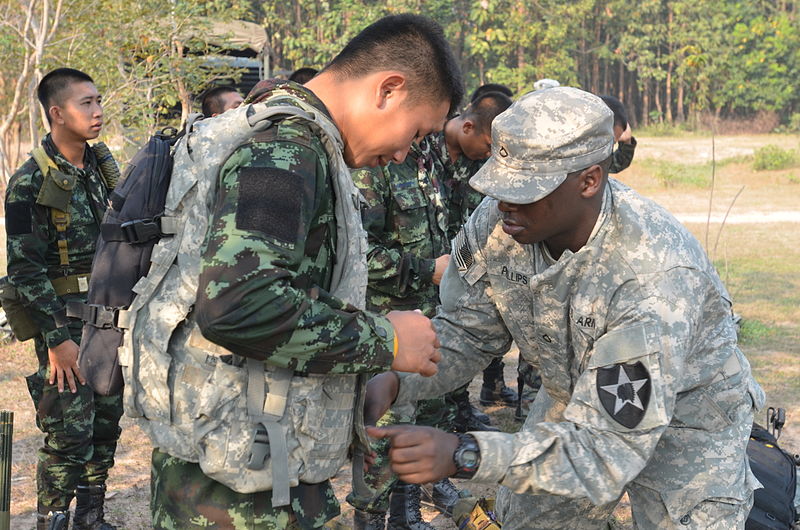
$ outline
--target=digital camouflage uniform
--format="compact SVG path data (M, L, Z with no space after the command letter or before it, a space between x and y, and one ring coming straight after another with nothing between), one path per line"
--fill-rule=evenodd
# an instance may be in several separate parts
M253 137L230 156L220 171L220 185L204 249L196 306L197 320L204 337L239 355L266 360L268 364L294 369L295 375L336 373L349 374L381 372L389 369L393 360L394 329L387 318L357 309L328 294L338 244L331 171L327 155L318 136L304 121L289 118ZM291 489L291 508L270 506L270 493L240 494L205 476L198 466L155 450L153 456L151 509L155 528L200 528L214 525L218 528L318 528L340 512L329 481L300 485ZM248 98L247 103L260 101L268 95L292 94L328 115L325 105L308 90L291 82L262 81ZM277 103L293 104L288 98Z
M636 139L632 137L629 143L618 142L618 148L612 153L612 162L608 172L614 174L618 173L629 167L634 157L635 148L637 144Z
M448 224L448 213L442 198L440 176L443 172L442 161L431 151L430 135L418 144L412 144L411 150L402 164L391 164L382 168L353 170L353 179L366 201L362 214L363 223L368 235L368 249L367 260L369 275L367 290L367 309L384 314L394 310L419 310L429 318L434 317L439 301L439 290L433 279L436 258L449 253ZM389 440L382 439L371 442L377 458L365 477L371 486L380 492L371 499L361 499L352 492L347 501L360 510L381 513L389 508L389 495L396 480L387 473ZM404 410L392 410L379 421L379 425L414 423L452 430L456 411L454 406L442 397L418 402L415 416Z
M66 235L69 263L66 267L61 266L57 242L57 230L51 221L51 209L36 203L44 176L32 157L9 180L5 198L8 276L42 332L33 341L40 369L26 378L37 413L37 425L45 434L44 445L38 451L37 481L39 512L43 513L68 508L78 484L103 485L114 462L114 454L120 433L119 422L122 412L121 396L103 396L94 393L88 385L77 384L77 393L58 392L57 386L48 384L49 372L48 347L55 347L69 338L80 345L82 321L66 317L65 306L67 302L86 302L86 291L58 296L50 280L70 275L89 274L102 217L106 207L108 191L100 173L95 155L87 144L83 170L76 167L63 158L48 134L41 144L61 173L75 178L69 209L70 220Z
M698 241L664 209L610 178L596 225L586 244L575 253L567 249L555 260L543 244L521 245L504 232L497 199L484 201L454 243L454 256L442 282L442 308L433 323L442 344L442 358L437 375L424 380L414 376L404 377L396 403L443 393L463 383L515 340L521 356L542 371L543 387L522 430L516 434L471 432L480 445L481 462L473 481L502 484L497 499L498 516L505 529L600 528L624 491L629 494L636 528L743 529L757 482L750 471L745 451L755 409L765 400L737 343L729 296ZM518 123L493 124L493 151L508 154L541 142L538 153L546 152L547 139L558 138L565 124L576 123L572 130L585 130L586 113L600 114L603 121L593 122L608 139L606 158L611 152L611 115L599 99L576 89L562 88L531 94L514 105L550 102L531 117L520 117L509 109L507 119ZM477 174L471 182L493 196L517 196L539 178L523 170L505 171L501 167ZM592 164L579 142L570 146L578 167ZM565 151L541 156L542 164L558 165ZM514 136L500 132L504 127L515 131ZM538 168L528 157L528 168Z

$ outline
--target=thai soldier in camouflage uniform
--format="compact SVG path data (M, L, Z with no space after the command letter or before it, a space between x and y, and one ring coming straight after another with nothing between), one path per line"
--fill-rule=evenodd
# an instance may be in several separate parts
M102 396L94 393L84 380L77 366L78 347L81 337L82 321L66 317L66 302L85 302L90 269L108 193L96 156L86 142L99 136L103 122L101 97L89 76L76 70L61 68L45 75L37 91L53 131L41 141L46 155L56 165L48 174L62 183L74 180L68 207L69 223L63 236L54 225L51 209L38 201L45 179L33 157L26 161L10 179L5 198L8 274L41 331L33 340L40 368L26 380L37 411L37 425L45 434L44 446L38 452L37 479L38 501L38 528L47 528L53 513L58 518L67 511L77 489L78 498L74 528L114 528L103 520L103 500L109 469L113 466L122 409L121 396ZM66 255L59 252L66 242Z
M619 99L613 96L607 95L601 96L601 98L612 111L614 116L614 140L618 143L618 148L612 153L612 162L608 173L616 174L629 167L634 157L635 148L637 144L636 140L633 136L625 107Z
M294 370L296 375L374 373L391 368L431 375L439 358L435 337L428 318L413 312L393 312L384 316L350 307L328 293L337 255L335 203L331 183L330 164L318 133L300 121L288 119L254 137L231 155L220 172L220 189L205 246L196 305L196 319L204 337L235 353ZM288 82L261 82L247 98L246 104L282 94L307 101L337 124L344 142L343 159L352 168L403 162L412 141L441 128L449 111L456 108L463 94L460 72L439 25L416 15L400 15L383 18L360 32L322 72L304 86ZM272 507L269 491L242 495L203 475L199 466L154 450L151 509L155 528L318 528L340 512L329 480L314 484L301 483L292 489L290 507ZM297 104L287 97L278 104Z
M439 301L438 284L449 260L449 241L447 237L447 213L441 194L441 161L433 156L428 140L437 135L429 135L418 144L413 144L404 163L371 169L360 169L353 172L353 179L367 201L362 211L362 219L368 234L367 262L369 274L367 289L367 309L384 314L394 310L420 310L426 317L434 317ZM388 467L388 444L382 441L373 447L377 457L366 476L370 485L381 490L380 494L368 499L362 499L352 492L347 501L357 508L355 528L384 528L386 512L389 507L389 494L392 493L389 523L392 528L432 529L420 517L420 489L418 485L397 484L391 479L386 479L381 471ZM452 430L455 411L442 397L419 402L416 413L416 423ZM393 411L384 416L378 424L413 423L415 418L400 411ZM452 505L458 500L458 491L446 478L435 490L449 493L449 500Z
M372 379L368 394L369 416L379 413L396 397L396 403L440 394L463 383L514 339L523 357L541 370L544 384L520 433L471 433L460 437L425 427L405 426L369 429L371 436L391 436L393 469L403 480L419 483L450 475L500 485L496 507L504 528L602 528L622 493L629 493L636 528L743 529L757 483L745 454L754 411L765 399L737 345L730 298L698 241L668 212L606 175L613 146L612 114L599 98L574 88L560 87L525 95L493 123L493 156L470 183L494 199L482 202L454 244L454 256L442 281L442 308L434 321L444 352L438 375L425 382L412 375L401 382L392 372Z

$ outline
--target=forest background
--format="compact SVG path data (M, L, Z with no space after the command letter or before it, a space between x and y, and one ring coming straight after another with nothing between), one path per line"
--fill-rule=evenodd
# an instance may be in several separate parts
M727 122L727 132L800 131L800 29L797 0L609 0L389 0L373 1L335 0L144 0L133 2L106 0L0 0L0 187L32 143L36 144L46 128L35 95L36 84L50 68L68 65L91 73L105 97L105 139L116 134L132 145L166 124L178 126L192 108L192 98L211 84L241 74L223 65L210 66L205 56L220 50L199 37L210 21L247 20L265 28L272 71L290 71L302 66L321 67L358 31L383 15L404 12L422 13L442 23L463 69L468 90L488 81L507 84L519 95L533 88L534 81L547 77L594 92L616 95L628 106L633 126L654 129L714 129Z

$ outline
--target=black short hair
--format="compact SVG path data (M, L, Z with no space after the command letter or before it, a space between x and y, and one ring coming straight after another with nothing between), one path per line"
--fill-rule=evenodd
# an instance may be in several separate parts
M295 82L299 84L304 84L310 80L318 73L317 69L309 67L301 67L293 72L287 80Z
M463 114L463 118L472 120L475 124L477 131L482 134L490 131L492 122L496 116L503 112L511 106L513 102L510 97L502 92L485 92L468 105Z
M37 87L37 96L45 111L48 123L52 122L49 113L49 108L55 105L60 106L63 102L64 94L71 84L76 83L87 82L94 83L93 79L87 74L81 71L72 68L62 67L51 71L44 76Z
M201 108L202 114L206 117L210 117L215 114L221 114L224 110L224 102L222 98L223 95L231 92L238 93L237 89L234 87L225 85L227 86L217 86L206 90L201 96Z
M599 96L612 111L614 115L614 125L620 127L624 131L628 125L628 121L627 112L622 102L616 97L609 95L603 95Z
M507 86L502 84L494 83L488 83L478 87L472 94L469 101L474 102L478 98L484 94L491 92L498 92L503 94L510 98L513 98L513 91Z
M450 113L455 112L459 106L464 94L461 70L440 25L431 19L416 14L399 14L385 17L368 26L349 42L344 48L324 69L342 78L359 78L374 72L386 70L399 70L407 76L408 89L412 101L423 99L436 102L447 100L450 104Z

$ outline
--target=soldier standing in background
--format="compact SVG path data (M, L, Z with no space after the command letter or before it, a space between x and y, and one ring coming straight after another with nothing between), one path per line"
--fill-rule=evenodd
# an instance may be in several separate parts
M629 495L636 528L743 529L758 483L749 468L746 450L755 410L764 405L764 395L737 343L729 296L700 243L667 211L607 175L613 148L613 114L598 97L574 88L558 87L525 95L493 123L493 157L470 182L493 199L482 202L454 243L454 255L442 281L442 306L434 322L444 352L439 374L426 380L387 372L371 380L368 393L368 418L377 416L390 405L444 393L460 385L515 340L522 356L541 370L543 386L520 433L472 433L457 436L426 427L400 426L368 429L372 436L391 437L391 465L403 481L421 483L447 476L501 485L495 508L504 528L547 529L559 528L602 529L624 491Z
M44 446L38 452L37 478L37 529L67 528L71 499L78 497L72 528L106 530L115 528L104 520L103 506L109 469L113 466L115 450L120 433L119 420L122 414L122 396L101 396L86 385L77 364L83 322L66 316L66 302L85 302L91 265L109 192L107 177L100 169L99 146L89 147L87 141L97 138L104 124L101 97L90 76L80 71L68 68L59 68L45 75L38 87L38 96L51 127L51 132L10 179L5 198L8 276L40 331L33 339L40 369L26 380L37 411L37 425L45 434ZM106 149L102 154L104 167L114 161Z

